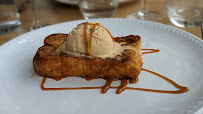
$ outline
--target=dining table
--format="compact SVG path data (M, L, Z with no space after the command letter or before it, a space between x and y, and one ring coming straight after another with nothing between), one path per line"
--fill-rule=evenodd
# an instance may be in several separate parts
M84 18L78 7L79 6L74 6L57 2L54 0L34 0L35 11L39 19L41 25L51 25L59 23L72 21L76 20L80 20L84 19ZM172 26L181 29L190 33L196 36L201 39L202 39L201 28L200 26L191 28L181 28L176 26L171 23L167 15L165 4L165 0L148 0L146 4L148 10L157 12L161 14L161 18L159 20L155 20L155 22L156 22ZM33 17L30 3L24 10L20 12L20 17L21 23L20 27L16 30L12 32L5 34L0 35L0 46L20 35L24 34L28 32L28 28L32 26L33 22ZM113 17L114 18L126 18L126 15L135 12L139 10L141 6L141 0L131 0L131 1L120 4L117 11Z

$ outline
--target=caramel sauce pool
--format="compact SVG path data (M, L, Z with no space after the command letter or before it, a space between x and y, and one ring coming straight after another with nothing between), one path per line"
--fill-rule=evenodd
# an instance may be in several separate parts
M164 93L177 94L184 93L190 90L189 89L189 88L182 86L181 86L175 82L168 78L160 74L150 70L142 68L142 71L144 71L152 74L159 77L168 82L178 89L178 90L173 91L165 90L159 90L153 89L141 88L127 87L128 81L129 80L121 80L121 85L119 87L111 86L111 85L114 80L110 79L106 79L106 84L104 86L100 87L74 87L68 88L70 87L58 88L48 88L44 87L44 85L47 79L48 78L44 77L41 84L41 89L46 91L55 90L78 90L95 89L101 89L101 93L106 93L110 88L113 89L117 89L116 93L119 94L124 91L127 90L136 90L149 92ZM146 54L159 52L161 50L155 49L141 49L149 52L144 52L141 54ZM134 78L136 79L130 79L129 82L131 84L137 83L138 82L138 78ZM68 78L66 77L60 77L56 78L52 78L55 79L57 81L58 81L64 78ZM88 81L90 81L92 80L97 78L92 78L86 77L84 78Z

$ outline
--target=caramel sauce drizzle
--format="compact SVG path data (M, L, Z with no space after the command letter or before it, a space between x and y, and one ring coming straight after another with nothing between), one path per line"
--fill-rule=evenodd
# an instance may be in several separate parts
M128 81L126 80L121 80L121 85L119 87L111 86L111 85L114 80L110 79L106 79L106 84L102 87L74 87L68 88L70 87L54 88L48 88L44 87L44 85L47 79L48 78L44 77L41 84L41 89L45 91L54 90L75 90L98 89L102 89L101 92L102 93L106 93L110 88L115 89L117 89L116 93L119 94L127 89L128 90L136 90L149 92L164 93L177 94L184 93L190 90L189 89L189 88L182 86L178 85L177 83L166 77L160 74L150 70L142 68L141 70L142 70L149 73L153 74L161 78L170 83L179 90L172 91L168 90L158 90L154 89L138 88L130 87L126 87L128 83ZM144 50L148 50L152 52L145 52L145 54L160 52L159 51L158 49L141 49ZM131 84L137 83L138 82L138 78L134 78L136 79L130 79L129 82ZM58 81L64 78L68 78L64 76L65 77L61 77L53 78L54 80ZM85 77L86 80L89 81L93 80L94 79L98 79L96 78Z
M121 80L121 84L118 88L116 92L118 94L119 94L127 89L126 88L126 87L128 83L127 80Z
M184 93L190 90L189 89L189 88L178 85L178 84L164 76L155 72L142 68L142 70L153 74L167 81L177 88L180 89L175 91L162 90L150 89L142 88L126 87L128 83L127 80L121 80L121 85L119 87L111 86L111 83L114 81L110 79L106 80L106 84L102 87L74 87L68 88L70 87L65 88L61 87L63 88L45 88L44 85L47 79L48 78L44 77L41 84L41 89L45 91L54 90L77 90L81 89L79 90L86 89L102 89L101 93L106 93L110 88L115 89L117 89L116 93L119 94L127 89L130 90L137 90L151 92L162 93L166 93L177 94Z
M96 26L99 26L101 24L97 23L95 24L94 25L92 29L90 34L89 45L89 50L91 54L92 42L92 37L93 33L95 30Z
M86 81L92 81L90 80L98 79L96 78L88 77L84 77L84 79L88 80Z
M106 79L106 83L102 88L101 93L106 93L110 88L113 81L112 79Z
M88 45L87 34L87 23L88 25L87 21L84 25L85 25L84 28L84 36L85 48L87 54L90 54L88 49Z
M138 82L140 80L137 78L133 79L131 79L129 80L129 84L134 84Z
M128 87L128 89L136 90L147 91L153 92L164 93L171 93L175 94L182 93L189 91L189 88L181 86L176 83L170 79L164 76L153 71L151 71L147 69L142 68L142 70L153 74L167 81L180 90L174 91L160 90L149 89L139 88L132 88Z
M140 49L144 51L150 51L148 52L142 52L142 54L146 54L159 52L161 51L158 49Z
M63 79L64 78L68 78L68 76L59 76L61 77L52 78L50 78L56 80L54 81L59 81Z
M98 23L91 24L91 23L86 22L84 23L80 23L85 25L84 30L84 34L85 48L87 54L90 55L91 55L92 41L92 37L93 33L95 30L96 26L100 26L100 24ZM88 45L87 30L88 26L87 28L88 25L93 25L93 27L90 33L89 46ZM114 42L114 41L113 37L110 33L105 27L101 26L102 27L108 32L111 37L113 42ZM115 43L114 46L115 48Z
M86 89L100 89L103 87L80 87L66 88L45 88L44 85L47 79L48 78L44 77L41 84L41 89L45 91L56 90L73 90Z

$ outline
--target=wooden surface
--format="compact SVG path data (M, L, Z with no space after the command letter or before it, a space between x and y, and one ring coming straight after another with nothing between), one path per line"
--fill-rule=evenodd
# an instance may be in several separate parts
M45 25L43 24L48 24L50 25L58 23L76 20L84 19L81 13L80 12L78 7L71 6L58 3L53 0L34 0L36 5L36 11L40 21L40 24ZM26 33L28 28L32 25L32 20L31 9L29 5L24 11L20 13L21 18L20 18L22 23L20 27L15 31L7 34L1 35L0 36L0 45L1 45L14 38L21 34ZM162 19L155 21L157 22L169 25L176 27L169 20L166 13L165 6L165 0L147 0L147 9L158 12L162 15ZM133 2L125 4L119 6L118 10L115 15L114 18L125 18L126 15L134 12L139 10L140 6L140 0L134 0ZM195 27L197 28L179 28L186 31L202 39L201 32L201 28L199 27Z

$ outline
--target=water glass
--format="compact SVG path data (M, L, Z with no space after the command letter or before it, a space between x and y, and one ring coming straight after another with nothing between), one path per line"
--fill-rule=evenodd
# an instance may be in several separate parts
M166 7L168 15L169 18L172 23L177 26L186 28L187 27L195 27L199 25L200 25L200 19L202 19L203 17L203 0L166 0Z
M3 34L8 33L12 31L13 31L19 27L21 23L19 18L19 14L16 6L13 0L0 0L0 34Z
M119 3L119 1L117 0L79 0L79 6L80 10L85 18L85 19L96 18L106 18L113 17L113 16L117 10Z

